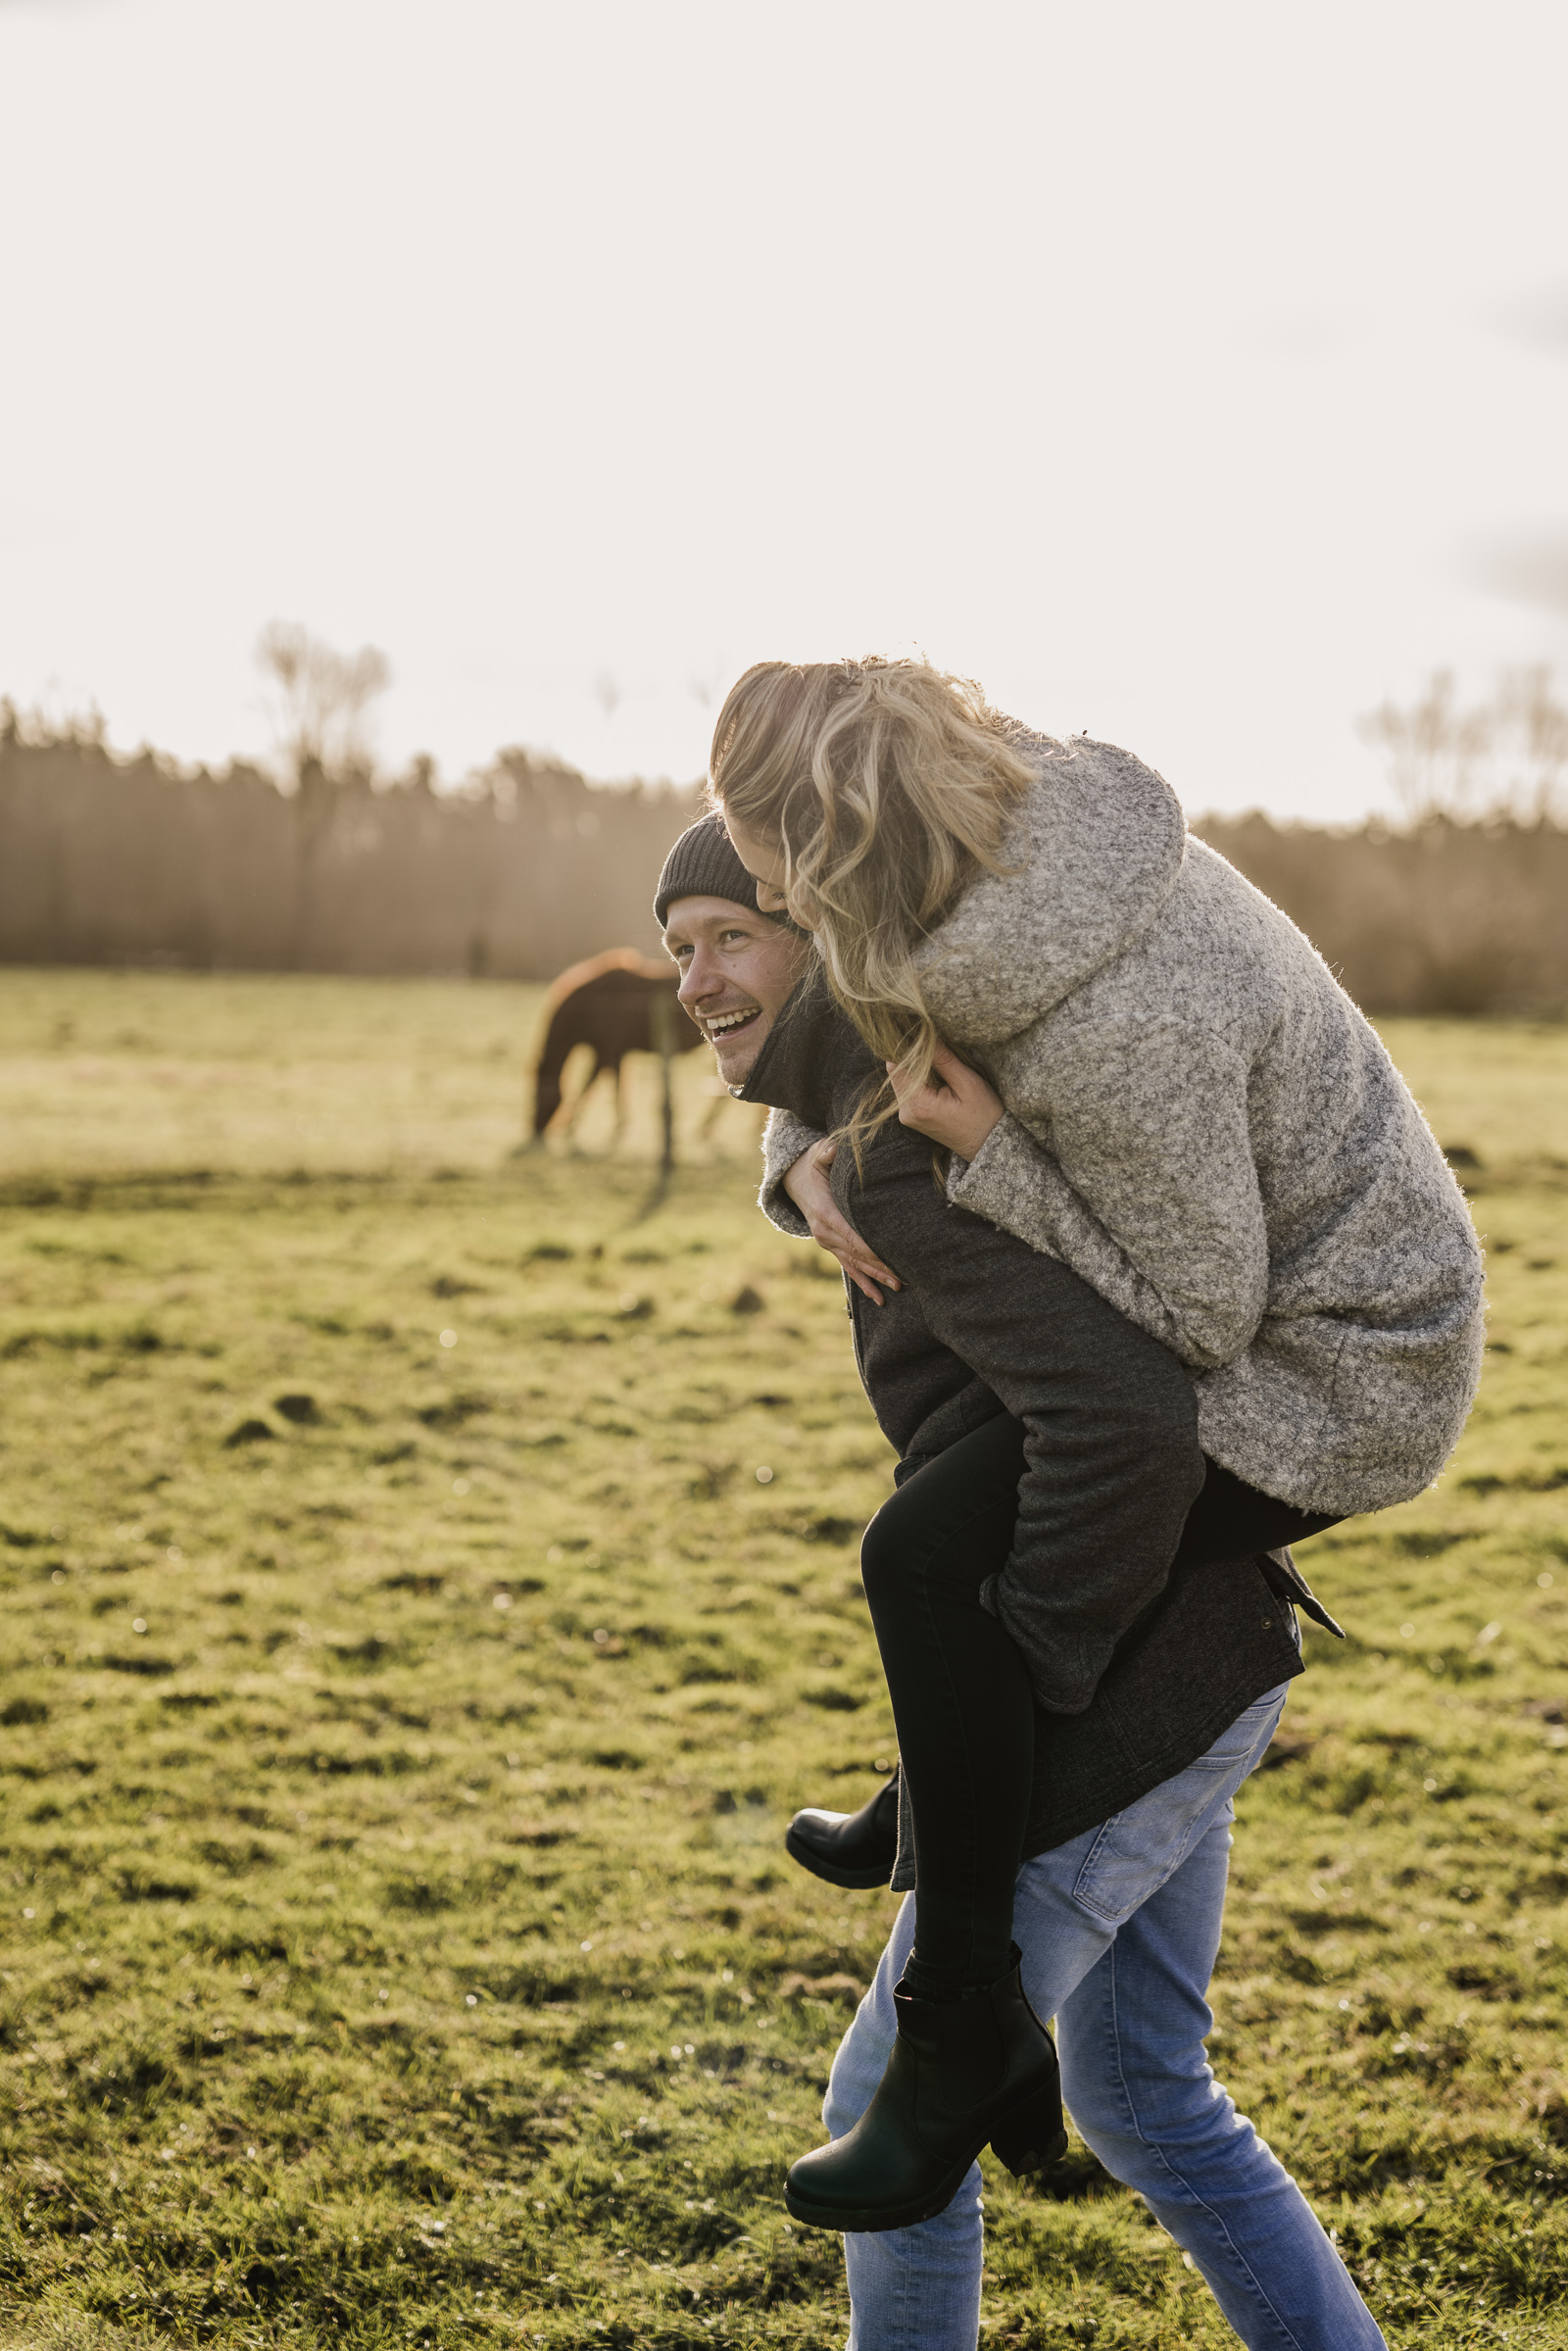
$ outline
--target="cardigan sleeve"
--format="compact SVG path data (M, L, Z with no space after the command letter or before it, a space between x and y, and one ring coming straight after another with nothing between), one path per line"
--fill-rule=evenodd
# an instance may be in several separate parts
M797 1159L824 1138L822 1132L810 1126L786 1109L771 1108L762 1136L763 1174L758 1200L761 1210L778 1229L792 1237L810 1238L808 1224L783 1186L783 1180Z
M1229 1044L1191 1024L1173 1020L1074 1029L1064 1051L1033 1056L1003 1088L1008 1110L971 1162L954 1161L948 1190L951 1200L1065 1262L1120 1311L1173 1350L1194 1372L1212 1369L1241 1357L1258 1329L1268 1291L1268 1244L1248 1117L1246 1065Z

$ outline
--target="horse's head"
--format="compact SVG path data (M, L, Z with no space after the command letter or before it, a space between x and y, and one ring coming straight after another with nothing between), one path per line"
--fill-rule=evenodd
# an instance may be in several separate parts
M560 1108L562 1098L561 1071L541 1067L537 1070L533 1110L533 1136L539 1137Z

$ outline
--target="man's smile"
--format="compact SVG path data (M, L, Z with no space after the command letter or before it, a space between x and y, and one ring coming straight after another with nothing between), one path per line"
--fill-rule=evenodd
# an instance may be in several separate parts
M748 1026L760 1016L761 1007L754 1002L712 1013L702 1012L700 1016L710 1039L715 1042Z

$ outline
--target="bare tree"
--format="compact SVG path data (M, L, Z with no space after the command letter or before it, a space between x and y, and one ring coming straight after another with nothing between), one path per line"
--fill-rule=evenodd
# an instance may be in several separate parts
M1503 750L1514 770L1505 783L1505 803L1519 814L1542 820L1560 821L1568 811L1564 802L1564 782L1568 772L1568 707L1557 697L1552 669L1544 663L1504 673L1497 699Z
M1440 813L1469 813L1477 769L1491 748L1495 719L1489 706L1466 710L1458 708L1453 671L1443 668L1433 674L1421 699L1406 710L1387 701L1358 722L1361 737L1389 755L1395 791L1408 820L1417 824Z
M1407 820L1415 826L1442 816L1453 821L1508 816L1520 821L1559 821L1563 812L1563 781L1568 769L1568 708L1557 698L1551 667L1543 664L1502 672L1490 699L1461 708L1452 670L1436 670L1420 700L1405 709L1387 701L1357 723L1361 736L1389 756L1393 785Z
M313 767L328 777L367 771L371 763L366 713L370 703L390 685L391 673L386 655L370 645L345 655L298 624L274 620L264 629L256 647L255 660L269 682L274 732L296 790Z
M291 777L295 840L295 895L291 956L296 968L308 968L317 951L318 872L335 818L340 787L349 778L368 775L371 763L365 716L369 704L390 682L390 665L381 651L368 645L350 656L341 653L298 624L273 620L263 630L256 649L256 661L270 683L274 731Z

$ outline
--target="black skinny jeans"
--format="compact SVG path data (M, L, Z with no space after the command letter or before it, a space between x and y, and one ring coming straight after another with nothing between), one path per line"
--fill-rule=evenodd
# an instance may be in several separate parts
M1034 1751L1034 1701L1022 1653L1003 1626L979 1601L979 1587L1004 1567L1011 1549L1024 1458L1022 1425L1003 1414L952 1445L900 1489L872 1520L861 1547L863 1581L893 1706L903 1772L914 1822L918 1882L917 1936L906 1977L912 1991L947 1999L1002 1977L1009 1963L1014 1891L1026 1823ZM1275 1548L1335 1522L1269 1497L1212 1463L1186 1520L1173 1565L1231 1558Z

